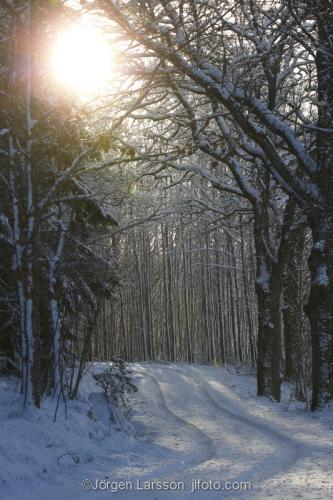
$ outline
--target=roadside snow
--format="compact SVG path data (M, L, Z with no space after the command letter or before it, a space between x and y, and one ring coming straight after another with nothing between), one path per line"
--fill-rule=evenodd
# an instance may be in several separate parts
M22 415L18 411L18 390L14 380L0 379L0 496L1 500L72 500L109 498L115 493L119 499L145 499L195 498L202 500L213 498L293 498L326 499L333 497L333 413L331 408L313 413L308 412L290 399L290 388L284 387L282 404L275 404L264 398L257 398L255 377L248 371L231 367L217 368L202 365L172 364L132 364L133 374L140 391L133 397L133 409L130 417L135 436L116 430L109 420L107 405L90 372L105 368L107 364L93 363L83 382L78 400L68 402L67 419L62 407L53 423L55 401L46 401L41 410L32 409ZM193 479L211 480L222 485L227 481L252 482L252 489L248 491L202 490L191 492ZM81 484L84 479L91 480L94 486L98 480L102 488L109 481L129 483L126 491L83 491ZM158 481L177 482L186 486L175 491L140 490L145 481Z

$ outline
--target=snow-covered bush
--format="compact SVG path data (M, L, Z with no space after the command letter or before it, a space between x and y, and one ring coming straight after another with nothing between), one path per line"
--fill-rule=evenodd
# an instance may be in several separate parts
M93 375L97 383L103 390L109 405L110 413L110 418L118 428L132 433L132 429L126 417L127 417L130 409L130 404L129 395L137 392L137 388L133 382L131 377L131 373L123 360L118 357L114 357L109 367L101 373L95 374Z

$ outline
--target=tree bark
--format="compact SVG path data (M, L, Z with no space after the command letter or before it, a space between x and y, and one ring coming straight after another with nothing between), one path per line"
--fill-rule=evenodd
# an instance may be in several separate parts
M309 261L309 266L311 273L311 284L310 297L306 311L309 317L312 332L313 380L312 409L317 408L333 396L333 132L326 129L332 130L333 118L333 51L332 47L333 31L333 7L331 2L321 2L314 10L318 27L318 47L316 60L318 87L318 127L316 144L317 148L317 161L318 169L312 181L317 185L322 198L321 206L313 208L307 217L312 231L313 245Z

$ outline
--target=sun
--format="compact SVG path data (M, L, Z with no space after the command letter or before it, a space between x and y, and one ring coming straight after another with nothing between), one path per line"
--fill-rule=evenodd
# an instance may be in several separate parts
M102 33L96 28L89 26L77 25L64 32L59 33L52 50L51 57L51 69L54 76L58 83L81 96L89 96L99 94L105 90L112 77L112 71L114 64L111 48Z

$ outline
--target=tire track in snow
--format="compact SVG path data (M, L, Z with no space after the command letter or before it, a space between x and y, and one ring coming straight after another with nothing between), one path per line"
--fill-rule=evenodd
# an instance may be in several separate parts
M240 415L233 411L225 408L219 404L206 386L210 384L199 375L199 381L196 375L190 374L179 368L166 367L169 371L178 372L186 378L192 380L210 403L218 412L228 416L234 420L236 419L241 423L258 431L271 441L275 438L275 446L283 452L277 459L279 461L270 467L264 466L263 472L259 471L259 473L253 481L257 483L263 481L288 470L303 454L298 443L292 439L282 434L263 422L258 423L250 418ZM253 468L252 473L257 469L263 466L260 462ZM285 444L285 448L282 448L281 443ZM238 477L232 479L237 481ZM191 367L188 368L191 372Z
M198 466L210 460L216 456L217 451L213 441L205 432L175 413L168 405L162 389L157 379L144 368L142 369L132 368L132 371L149 378L153 381L155 386L157 389L160 401L160 405L166 413L170 415L173 420L185 427L193 433L194 432L199 438L196 442L200 450L200 459L191 459L184 468L177 471L177 475L188 470L190 468ZM203 451L202 446L203 446L205 451Z

